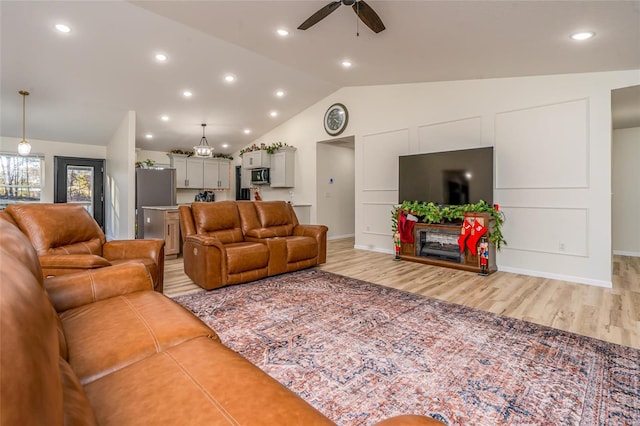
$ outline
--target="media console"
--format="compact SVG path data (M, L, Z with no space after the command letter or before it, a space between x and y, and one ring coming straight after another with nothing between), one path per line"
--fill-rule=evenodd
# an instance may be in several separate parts
M478 273L482 272L479 253L474 256L466 246L462 253L457 242L461 234L461 224L438 224L416 223L413 230L414 244L401 243L400 258L405 260L459 269ZM491 215L487 213L468 213L465 217L468 221L476 220L491 231L492 227ZM497 270L495 259L495 247L489 243L488 250L487 273L491 273Z

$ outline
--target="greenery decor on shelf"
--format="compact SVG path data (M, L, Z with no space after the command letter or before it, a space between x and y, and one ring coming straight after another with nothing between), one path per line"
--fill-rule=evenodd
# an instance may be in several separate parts
M155 163L155 161L150 159L147 159L143 161L139 161L135 163L135 167L138 168L150 168L154 167Z
M193 150L188 150L190 151L179 149L173 149L168 152L169 154L173 154L184 155L191 157L189 156L193 156L194 154Z
M266 150L268 154L272 154L279 149L284 148L293 147L283 142L276 142L268 146L262 142L259 146L255 144L241 150L239 155L241 156L247 152L251 152L261 150Z
M489 240L499 251L503 245L508 245L502 234L501 229L504 222L504 214L482 200L475 204L453 205L443 207L430 202L404 201L391 211L392 219L392 231L394 235L397 230L398 218L398 212L402 210L406 211L416 216L424 223L440 223L446 221L463 221L465 213L487 213L491 214L494 221L494 226L489 236Z
M194 155L194 153L191 149L190 151L179 149L173 149L168 152L168 154L186 155L186 156L190 157ZM212 157L213 158L219 158L233 160L233 156L221 153L214 153Z

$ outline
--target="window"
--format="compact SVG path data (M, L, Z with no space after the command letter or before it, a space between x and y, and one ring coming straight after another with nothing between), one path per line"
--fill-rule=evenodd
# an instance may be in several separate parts
M25 156L20 156L16 154L0 153L0 208L3 208L10 204L17 203L36 202L40 202L43 183L44 157L35 155Z

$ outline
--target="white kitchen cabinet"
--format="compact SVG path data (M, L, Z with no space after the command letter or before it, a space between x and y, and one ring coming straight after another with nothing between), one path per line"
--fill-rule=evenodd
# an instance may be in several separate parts
M247 169L243 167L241 169L241 188L246 189L250 188L252 187L251 180L251 169Z
M266 150L255 150L257 151L245 152L242 156L242 166L244 169L265 168L270 168L270 156Z
M168 154L171 167L176 169L176 188L181 189L229 189L229 160L225 159L209 158L190 157L183 155Z
M203 183L203 189L229 189L229 176L230 164L229 160L223 159L203 159L203 172L204 176Z
M272 188L281 187L295 187L295 148L285 148L277 151L270 155L271 159L270 176L270 185Z
M184 155L168 154L170 161L170 166L176 170L176 188L185 188L198 189L203 187L203 161L201 158L191 157Z

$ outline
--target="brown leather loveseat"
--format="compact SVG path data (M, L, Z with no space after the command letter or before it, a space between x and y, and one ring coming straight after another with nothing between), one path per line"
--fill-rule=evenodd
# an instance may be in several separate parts
M129 263L66 274L43 280L38 255L23 233L7 220L0 220L0 425L118 425L310 425L333 424L328 419L300 398L243 358L220 343L216 333L189 312L168 298L154 290L149 270L140 263ZM440 424L424 417L408 416L386 420L384 425L419 424Z
M226 285L240 283L315 266L326 262L326 235L328 228L323 225L300 225L291 205L283 201L222 201L211 203L193 203L189 206L179 206L183 242L184 272L197 284L206 289L212 289Z
M16 224L28 238L38 253L44 277L56 276L88 269L94 269L124 263L135 262L144 264L152 275L155 291L163 292L164 262L164 241L159 239L133 240L118 240L106 241L106 237L94 219L81 205L73 204L34 203L9 205L2 213L2 217Z

